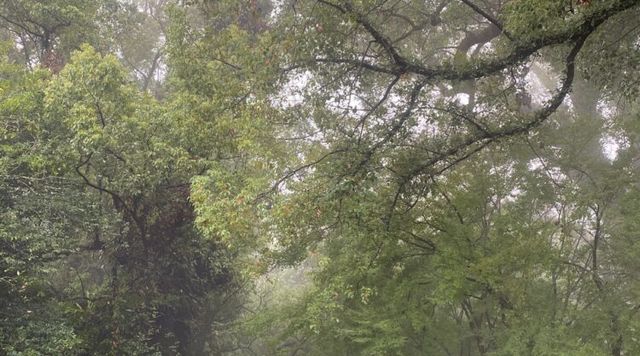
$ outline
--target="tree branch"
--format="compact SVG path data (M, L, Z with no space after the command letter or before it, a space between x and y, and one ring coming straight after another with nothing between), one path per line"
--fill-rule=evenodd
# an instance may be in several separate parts
M540 125L553 114L562 103L570 91L575 75L575 59L583 46L590 33L588 33L577 39L565 60L565 78L559 90L548 102L546 106L532 115L532 119L524 125L517 125L500 130L494 131L481 131L479 135L470 137L460 144L450 148L420 164L403 176L399 184L390 209L386 218L386 223L389 224L400 196L404 190L406 185L415 177L425 173L432 175L438 175L443 173L452 167L462 162L491 144L496 142L504 138L529 132L531 129ZM455 159L442 167L436 168L438 164L452 157Z
M493 16L486 12L469 0L460 0L474 11L483 17L491 23L501 31L508 39L513 41L514 37L510 33L505 30L503 25Z
M342 13L352 15L356 20L383 48L392 60L394 66L388 67L357 60L340 58L327 58L310 61L328 63L357 65L365 69L388 74L399 75L406 73L411 73L422 76L429 81L440 80L464 81L488 76L498 72L510 66L518 64L543 48L568 42L575 42L582 37L591 33L611 17L628 9L638 6L638 0L621 0L612 6L601 9L585 17L579 25L521 43L517 43L510 53L501 57L475 61L472 65L454 69L449 63L431 68L427 67L420 63L415 63L401 56L386 37L380 32L363 16L355 11L349 6L343 7L325 0L318 0L319 2L337 9Z

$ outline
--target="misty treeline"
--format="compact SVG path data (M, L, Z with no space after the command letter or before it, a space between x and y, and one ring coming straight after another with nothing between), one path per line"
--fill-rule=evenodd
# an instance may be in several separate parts
M0 5L0 355L640 355L640 1L633 0L1 0Z

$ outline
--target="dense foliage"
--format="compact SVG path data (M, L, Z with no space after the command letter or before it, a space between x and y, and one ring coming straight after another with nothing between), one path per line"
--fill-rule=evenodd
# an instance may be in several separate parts
M640 355L640 170L640 77L640 3L635 0L394 0L186 0L5 0L0 7L0 354L17 355L297 355Z

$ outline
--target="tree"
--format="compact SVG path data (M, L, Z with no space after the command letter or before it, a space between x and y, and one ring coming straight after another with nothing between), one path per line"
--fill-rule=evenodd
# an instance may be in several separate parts
M57 261L77 251L82 237L68 239L69 234L73 234L80 229L89 229L96 223L89 212L93 208L83 192L76 189L71 182L53 172L49 175L46 159L41 150L43 132L38 130L38 122L42 117L43 83L48 77L47 72L39 71L30 73L8 62L7 46L3 50L0 66L2 80L0 86L2 127L0 131L0 198L2 202L0 229L0 282L1 286L0 321L0 349L7 353L46 354L66 353L78 346L80 342L63 308L58 304L60 295L51 285Z
M141 92L130 81L130 75L113 55L102 56L88 45L73 55L64 68L50 78L45 71L24 72L6 64L6 70L16 71L2 92L10 99L3 103L4 133L3 194L8 204L3 214L10 218L3 222L3 257L7 257L8 296L17 300L3 306L3 330L10 330L17 325L20 332L2 340L2 349L11 352L61 353L68 352L97 354L162 352L187 354L213 352L221 341L214 338L212 327L233 315L238 300L242 299L232 266L233 255L216 241L203 239L193 226L194 213L189 198L191 179L215 163L216 158L234 147L224 142L204 143L199 147L192 146L202 132L216 134L217 126L195 128L181 119L179 98L173 103L161 103ZM12 323L14 315L44 309L54 304L52 316L39 314L41 321L23 317ZM50 195L61 198L60 202L44 204L36 199ZM40 287L25 297L20 296L28 283ZM62 240L49 252L51 238L56 236ZM41 324L53 330L48 334L38 334ZM20 263L27 265L34 272L28 275ZM19 225L25 219L32 222L33 227ZM22 283L26 277L36 282ZM37 231L39 225L51 226ZM16 255L25 248L24 257ZM42 270L51 271L46 278Z
M633 0L569 1L446 1L326 0L278 1L49 1L10 0L0 6L0 165L0 351L9 354L378 354L493 355L534 354L619 355L640 353L636 336L639 300L637 227L638 203L638 2Z
M615 1L573 4L551 1L519 1L476 4L472 2L307 1L289 3L278 16L277 28L289 34L281 43L289 48L281 59L285 74L280 90L294 92L303 100L279 104L303 118L292 125L289 140L298 140L298 162L273 181L272 190L276 195L268 224L277 224L277 238L264 255L282 266L320 254L306 298L275 315L283 335L272 352L358 354L523 354L532 353L621 354L638 347L628 336L638 301L626 288L631 285L614 261L628 252L608 248L627 238L613 233L621 216L613 209L635 183L627 159L634 155L633 132L624 122L635 115L635 98L617 89L616 77L637 65L625 61L626 54L635 53L637 2ZM602 155L602 141L623 143L613 164ZM595 63L614 63L616 58L630 65L604 72ZM602 48L617 48L604 55Z

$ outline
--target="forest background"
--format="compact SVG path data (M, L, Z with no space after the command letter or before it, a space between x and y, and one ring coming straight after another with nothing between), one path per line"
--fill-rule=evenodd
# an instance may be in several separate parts
M640 355L640 4L639 0L4 0L0 2L0 355Z

